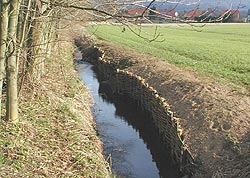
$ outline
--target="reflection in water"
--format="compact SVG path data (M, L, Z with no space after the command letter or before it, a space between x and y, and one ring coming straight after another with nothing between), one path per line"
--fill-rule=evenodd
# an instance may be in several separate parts
M178 170L171 164L170 159L165 153L167 152L160 142L158 133L152 126L153 124L142 111L139 110L133 102L125 99L115 100L107 98L107 96L103 97L103 95L98 93L99 83L92 69L92 65L85 63L81 63L78 67L81 78L90 90L95 101L94 112L98 131L104 144L104 154L107 156L112 155L112 171L120 177L151 178L159 177L176 178L180 177Z

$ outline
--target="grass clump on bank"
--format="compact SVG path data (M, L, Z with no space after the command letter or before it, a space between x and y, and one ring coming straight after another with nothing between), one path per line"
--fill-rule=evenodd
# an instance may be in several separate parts
M197 29L202 31L198 32L188 25L181 25L169 24L171 25L159 26L157 33L163 35L157 40L165 40L162 42L158 42L154 41L149 43L134 34L128 29L122 32L123 27L116 25L99 25L89 26L88 30L100 38L104 40L110 41L123 46L128 47L143 53L155 56L181 67L188 67L202 75L226 81L237 85L239 84L246 87L250 87L250 60L249 55L250 33L250 25L241 24L225 24L207 25L204 27ZM141 34L150 39L155 33L155 27L142 27Z
M73 66L72 54L73 48L69 48L69 44L63 44L59 49L59 55L46 62L46 73L39 83L25 86L20 97L20 122L16 125L2 121L0 122L0 177L109 177L110 173L107 168L109 168L101 153L101 145L94 129L94 123L90 108L91 99L87 90L83 86Z

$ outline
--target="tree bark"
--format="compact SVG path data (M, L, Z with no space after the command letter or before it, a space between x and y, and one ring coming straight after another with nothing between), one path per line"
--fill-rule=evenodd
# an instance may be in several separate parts
M0 13L1 11L0 24L1 29L0 32L0 118L1 120L2 106L2 92L3 82L5 75L5 67L6 45L8 29L8 4L7 0L1 0L1 8Z
M10 122L17 123L18 121L18 95L17 78L18 68L17 70L16 51L16 35L18 18L19 6L20 5L19 0L11 0L10 2L10 6L9 25L8 24L9 29L8 38L10 39L8 47L9 56L7 60L7 102L6 111L7 111L6 115L6 119L10 121Z
M41 74L41 64L43 56L42 55L42 46L44 45L43 38L43 33L44 29L43 18L39 12L39 1L33 1L32 4L32 8L33 12L31 14L30 31L29 31L27 44L28 48L27 69L29 74L30 80L30 82L37 82L40 80Z

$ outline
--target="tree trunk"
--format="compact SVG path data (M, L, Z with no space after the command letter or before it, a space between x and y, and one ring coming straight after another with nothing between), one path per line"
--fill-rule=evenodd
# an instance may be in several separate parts
M43 39L43 33L44 29L43 18L39 12L38 1L34 1L32 4L32 7L33 11L31 15L32 20L30 26L31 27L28 36L29 40L27 41L28 51L28 55L29 55L27 63L27 68L31 82L39 82L41 75L41 69L42 65L40 65L42 61L44 53L42 56L42 48L44 44Z
M7 111L6 115L6 119L14 123L18 122L18 103L17 76L18 71L17 67L16 54L16 36L18 17L19 5L20 5L18 0L11 0L10 3L9 27L8 39L9 38L10 39L9 43L8 50L10 54L9 58L7 60L7 102L6 111Z
M53 39L54 35L54 27L52 23L50 23L50 24L47 30L48 30L48 33L46 37L47 38L46 51L46 59L50 59L51 57L52 50L54 43L54 37Z
M26 74L26 65L27 55L28 51L26 51L27 49L26 50L25 40L29 40L27 39L27 35L29 31L29 26L28 22L30 17L31 4L32 0L28 0L27 2L26 0L25 6L26 8L24 18L22 23L20 22L19 22L20 24L18 25L22 25L21 31L19 31L20 36L19 37L19 45L17 55L17 64L21 63L19 62L20 60L21 54L27 54L25 55L24 56L24 60L22 60L21 65L23 67L20 67L22 72L21 73L21 77L20 81L19 92L17 93L20 93L23 85Z
M0 28L1 28L0 33L0 118L1 120L2 106L2 92L3 82L5 75L5 61L6 49L6 45L8 29L8 4L7 0L1 0L1 7Z

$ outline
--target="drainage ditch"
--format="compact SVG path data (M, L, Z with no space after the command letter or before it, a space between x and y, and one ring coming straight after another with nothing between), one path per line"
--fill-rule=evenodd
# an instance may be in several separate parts
M106 156L112 156L112 162L113 172L121 176L128 177L180 177L184 175L190 175L192 171L193 157L186 147L183 138L182 131L178 122L178 118L174 117L165 99L160 96L155 89L147 84L144 79L128 71L119 69L119 64L116 64L111 61L106 61L104 57L104 52L95 47L85 49L81 48L83 58L94 66L87 63L79 64L79 70L82 78L85 84L89 85L91 91L96 103L94 108L98 130L104 145L104 152Z

